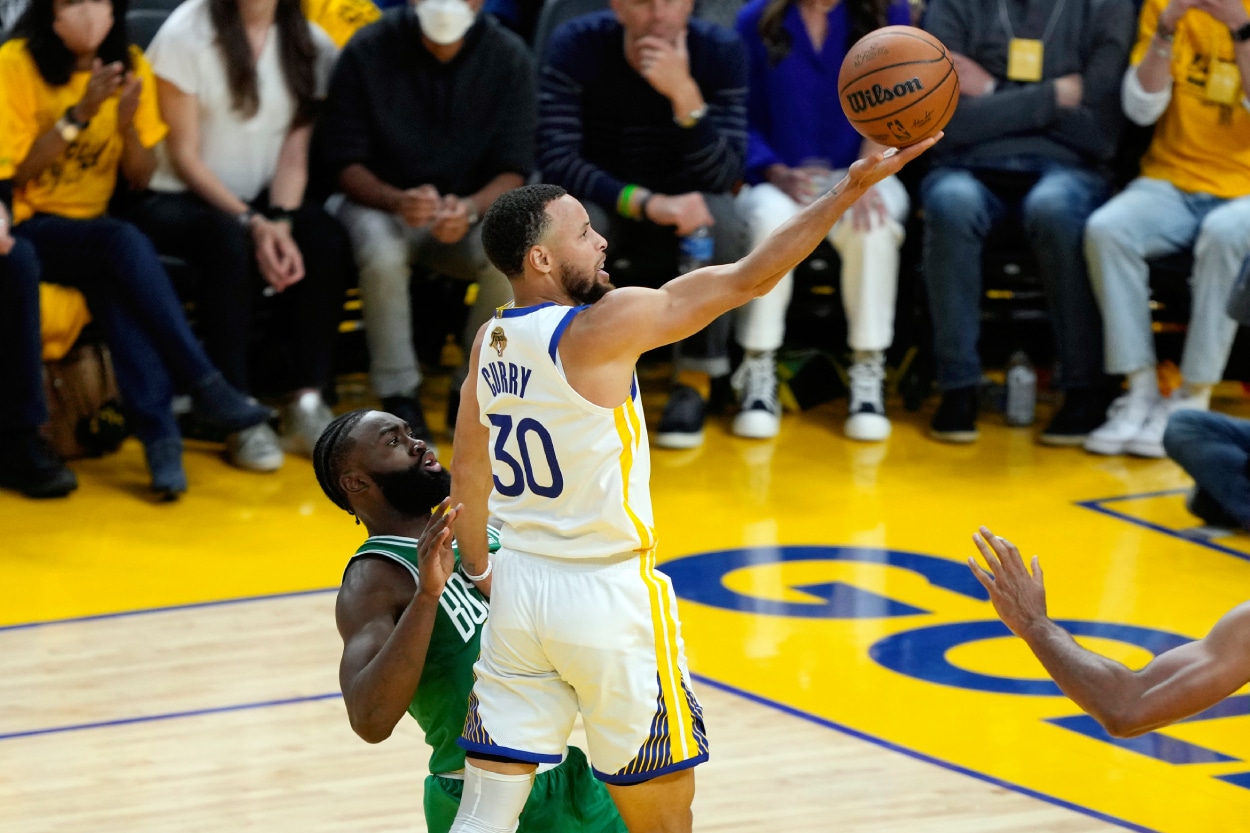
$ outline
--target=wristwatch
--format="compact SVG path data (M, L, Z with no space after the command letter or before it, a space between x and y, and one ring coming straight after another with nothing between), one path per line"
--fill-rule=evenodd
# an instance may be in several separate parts
M242 228L247 229L251 226L251 221L256 217L259 216L259 212L250 207L236 215L236 219L238 223Z
M1231 31L1232 38L1237 42L1244 42L1250 39L1250 21L1249 21L1240 27Z
M80 122L75 119L73 115L73 108L71 105L55 124L55 128L61 138L68 143L73 143L90 122Z
M695 126L700 120L706 116L708 109L706 103L692 111L684 118L678 118L674 115L674 122L679 126L683 128L690 128Z

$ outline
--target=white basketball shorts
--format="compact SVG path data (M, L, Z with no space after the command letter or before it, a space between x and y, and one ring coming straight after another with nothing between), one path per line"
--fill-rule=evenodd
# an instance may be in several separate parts
M709 757L701 709L690 688L674 593L669 578L655 570L655 550L601 559L559 559L504 549L493 554L492 596L461 746L472 752L536 763L559 763L578 711L582 714L594 775L610 784L631 784L697 765Z

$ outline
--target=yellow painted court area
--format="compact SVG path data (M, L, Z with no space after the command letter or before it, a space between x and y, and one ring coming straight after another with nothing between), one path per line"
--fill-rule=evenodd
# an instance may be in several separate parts
M895 411L895 434L883 445L854 444L841 436L844 403L786 417L776 442L730 438L725 419L710 425L702 449L651 454L661 567L674 577L696 693L706 692L713 762L757 769L759 801L800 806L812 830L1149 830L1188 833L1250 829L1250 697L1241 691L1218 714L1157 732L1128 749L1091 731L1074 704L1046 689L1041 668L1020 642L1006 636L964 565L980 523L1043 558L1053 617L1086 627L1085 645L1137 666L1170 639L1201 637L1222 613L1250 596L1250 536L1206 537L1182 506L1187 479L1172 462L1106 458L1034 445L1032 433L984 415L980 443L965 447L941 446L922 436L927 417ZM315 757L321 731L349 738L335 693L337 648L328 594L311 594L314 616L283 594L332 588L364 532L322 496L306 460L291 459L277 475L254 475L227 468L212 445L190 444L190 493L174 506L146 502L140 448L132 441L113 457L73 464L83 486L70 500L42 504L0 494L0 651L11 658L3 688L9 713L0 719L0 815L2 830L250 829L243 822L138 823L124 814L60 817L57 803L29 797L73 787L72 804L108 780L56 784L57 762L94 754L99 768L134 765L137 778L156 777L136 750L143 730L195 757L177 731L229 734L241 711L291 700L266 711L286 742ZM288 779L274 792L276 829L419 829L416 817L386 816L386 825L343 815L341 800ZM848 777L846 763L809 755L798 778L769 781L787 755L807 755L840 729L873 742L880 752L853 800L818 785ZM918 766L918 755L935 778L953 768L982 796L948 819L943 797L920 796L910 821L898 818L895 775ZM750 743L727 737L758 708L798 719L780 747L764 731ZM277 600L28 628L9 626L273 594ZM994 817L1006 787L1049 800L1044 816ZM733 811L697 805L696 830L768 829L733 825ZM415 791L425 758L418 735L406 733L407 784ZM326 813L282 814L283 791L326 802ZM110 637L77 660L70 649L89 632ZM145 803L163 801L157 791L126 793L142 821ZM186 688L186 699L154 702L164 672L171 692ZM283 612L269 624L241 624L267 605ZM1218 408L1250 416L1250 402L1224 398ZM368 795L376 782L356 777L349 792ZM266 744L257 741L228 754L261 754ZM131 689L132 669L142 665L144 691ZM307 672L287 666L298 651L307 655ZM185 642L150 653L175 633Z

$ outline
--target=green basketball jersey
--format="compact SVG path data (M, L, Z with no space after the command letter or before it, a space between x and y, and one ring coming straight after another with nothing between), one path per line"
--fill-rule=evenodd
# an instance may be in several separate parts
M432 751L429 763L429 771L435 774L452 772L463 769L466 752L455 743L463 730L473 678L472 667L480 652L480 634L488 613L488 601L461 572L457 553L457 569L449 578L442 594L418 688L407 710L419 724ZM394 536L372 536L358 548L352 560L367 555L387 558L405 567L418 582L416 539ZM494 553L499 547L499 532L488 527L489 550Z

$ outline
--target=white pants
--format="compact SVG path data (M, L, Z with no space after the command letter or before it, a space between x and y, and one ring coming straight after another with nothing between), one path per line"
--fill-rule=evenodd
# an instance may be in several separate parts
M848 323L848 345L855 350L874 351L887 349L892 342L900 247L904 237L903 223L909 209L907 189L892 175L876 185L891 220L885 223L875 223L869 231L856 230L849 211L833 226L828 237L842 261L841 288L844 309ZM738 314L736 336L739 344L746 350L775 350L782 345L786 314L792 294L793 272L785 276L768 294L750 301ZM773 231L803 208L778 188L768 183L742 189L738 197L740 209L748 219L754 249ZM844 170L833 174L835 181L843 176Z

